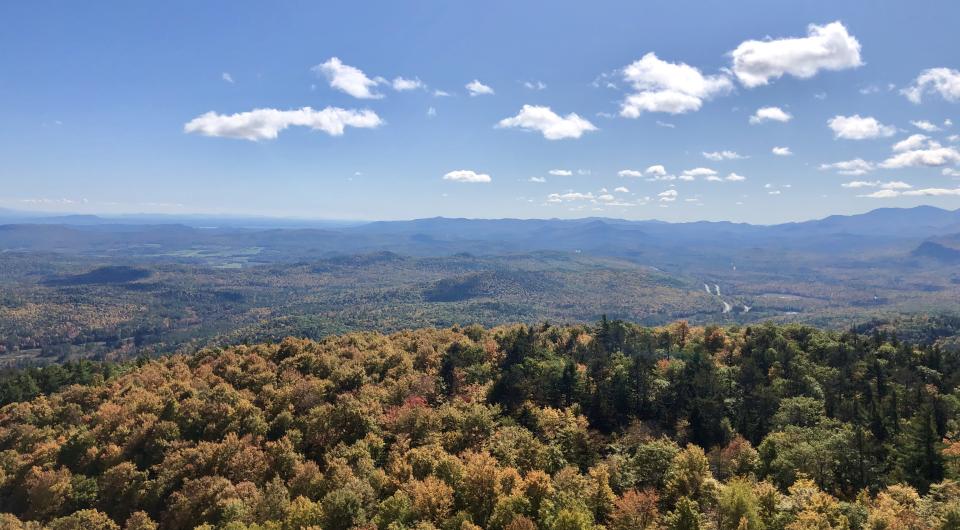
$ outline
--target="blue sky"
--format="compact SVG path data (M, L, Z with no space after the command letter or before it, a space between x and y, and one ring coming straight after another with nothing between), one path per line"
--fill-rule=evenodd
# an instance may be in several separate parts
M545 218L596 216L677 221L707 219L768 223L918 204L960 208L960 65L957 2L742 2L240 2L32 2L3 2L0 13L0 208L88 213L214 213L352 219L396 219L436 216Z

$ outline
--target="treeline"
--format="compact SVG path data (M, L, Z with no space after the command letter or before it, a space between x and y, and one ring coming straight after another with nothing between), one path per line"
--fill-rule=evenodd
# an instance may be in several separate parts
M910 344L884 331L836 333L803 326L691 327L682 322L666 327L648 328L605 319L595 326L424 329L388 335L358 333L314 341L287 339L278 344L239 346L142 362L121 375L100 377L0 409L0 511L0 529L51 529L404 530L772 529L960 529L960 352L950 340Z
M0 406L15 402L31 400L43 394L50 394L70 385L97 385L124 371L124 365L110 362L99 362L88 360L78 360L63 363L19 368L8 368L0 370Z

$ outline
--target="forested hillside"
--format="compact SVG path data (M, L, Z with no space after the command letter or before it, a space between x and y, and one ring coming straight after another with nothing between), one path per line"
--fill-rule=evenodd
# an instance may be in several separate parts
M112 365L76 365L57 378L59 391L0 408L0 529L324 529L512 530L649 529L955 529L960 527L960 349L954 336L923 343L901 342L893 332L840 333L803 326L692 327L683 322L652 329L605 319L595 326L424 329L393 334L355 333L315 342L295 339Z

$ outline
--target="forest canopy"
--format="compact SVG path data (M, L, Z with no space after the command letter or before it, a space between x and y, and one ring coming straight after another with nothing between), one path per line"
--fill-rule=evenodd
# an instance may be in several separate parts
M684 322L653 328L604 319L595 326L476 326L406 331L393 334L356 333L312 341L289 338L278 343L237 346L122 364L76 364L57 370L7 374L0 424L0 529L55 529L404 530L749 529L960 529L960 348L949 339L913 344L887 332L843 333L802 326L693 327ZM22 393L17 385L29 379L38 386Z

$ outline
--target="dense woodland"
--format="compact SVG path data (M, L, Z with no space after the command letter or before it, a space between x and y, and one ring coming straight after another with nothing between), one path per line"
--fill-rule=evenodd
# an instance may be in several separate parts
M202 220L202 227L173 224L139 225L101 219L59 219L63 224L5 224L0 223L0 366L19 366L87 358L117 360L143 354L188 353L213 345L282 340L285 335L312 338L358 331L389 332L467 322L496 326L519 322L591 323L603 315L649 325L664 325L681 319L696 324L749 324L760 321L795 322L840 329L865 321L911 315L957 315L960 294L960 212L926 208L877 210L868 214L770 226L724 223L633 222L611 219L549 220L500 220L428 219L309 229L229 228L212 229L212 220Z
M912 344L891 333L840 333L803 326L693 327L683 322L653 329L604 319L598 325L430 329L392 334L358 333L313 341L293 339L113 365L85 363L7 375L3 381L4 400L44 394L0 408L0 526L4 529L179 529L282 530L305 529L454 530L709 529L960 529L960 349L952 337ZM18 394L32 380L39 388Z

